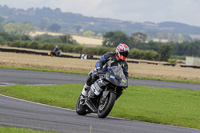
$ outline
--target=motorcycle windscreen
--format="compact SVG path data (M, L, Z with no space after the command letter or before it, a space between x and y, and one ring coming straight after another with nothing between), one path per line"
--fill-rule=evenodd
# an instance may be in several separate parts
M117 86L124 87L128 86L127 85L127 81L125 76L123 72L123 69L121 67L117 66L113 66L109 68L107 73L106 74L106 80L107 80L113 84Z

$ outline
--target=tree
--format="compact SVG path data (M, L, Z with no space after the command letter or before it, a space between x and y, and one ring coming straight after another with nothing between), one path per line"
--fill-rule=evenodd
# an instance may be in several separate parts
M73 39L71 35L69 34L65 34L61 36L59 36L59 37L62 43L71 44L73 44Z
M4 27L6 24L7 23L3 22L1 23L0 24L0 31L5 31Z
M89 37L93 37L95 33L91 31L85 31L83 34L83 36Z
M161 60L165 60L166 61L170 58L172 51L173 50L171 45L166 44L162 44L164 45L159 46L159 53L161 57Z
M21 40L26 41L31 41L31 40L30 36L26 35L22 35L21 38Z
M61 27L60 25L53 23L55 24L51 24L48 28L47 30L52 32L56 32L60 31Z
M0 38L0 45L4 44L4 42L5 42L3 37L1 35Z
M34 30L34 27L28 23L24 24L19 24L20 30L19 28L19 33L23 34L27 34Z
M16 24L14 23L9 23L5 25L4 28L7 33L14 34L18 32L18 28Z
M103 37L102 33L98 33L97 36L98 38L102 38Z
M115 47L119 45L117 44L123 43L128 44L129 39L128 38L128 37L124 32L120 31L109 31L111 32L106 32L103 36L103 41L104 39L103 44L103 46Z
M4 27L5 32L12 34L17 34L15 33L23 34L27 34L35 29L34 28L34 27L28 23L24 24L20 24L12 23L13 22L6 24Z
M133 33L130 37L131 41L135 43L144 43L146 40L148 36L147 35L147 34L139 32L135 33Z

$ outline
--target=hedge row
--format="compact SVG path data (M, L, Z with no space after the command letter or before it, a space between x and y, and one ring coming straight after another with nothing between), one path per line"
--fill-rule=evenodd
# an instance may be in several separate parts
M42 43L35 41L24 41L16 40L18 41L9 42L7 45L11 47L28 48L33 49L50 50L51 50L57 45L61 51L62 50L64 52L76 53L92 55L102 55L107 52L115 52L115 48L105 47L104 46L98 47L89 47L81 45L78 45L62 44L44 43ZM152 50L144 50L146 51L135 49L131 49L129 54L129 58L141 59L150 60L157 60L159 56L160 55L156 52Z

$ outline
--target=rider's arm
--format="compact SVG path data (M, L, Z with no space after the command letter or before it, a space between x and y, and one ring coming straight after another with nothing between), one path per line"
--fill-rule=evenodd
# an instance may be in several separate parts
M127 79L128 79L129 74L128 73L128 65L126 61L125 62L123 66L123 71Z
M123 67L123 71L126 77L127 81L127 84L128 82L128 75L129 77L128 70L128 64L126 62ZM127 85L126 89L127 87L128 89L128 84Z
M107 63L105 62L107 62L109 57L110 57L110 52L106 52L108 53L105 53L97 62L95 66L97 70L98 69L102 70L103 69L103 65Z

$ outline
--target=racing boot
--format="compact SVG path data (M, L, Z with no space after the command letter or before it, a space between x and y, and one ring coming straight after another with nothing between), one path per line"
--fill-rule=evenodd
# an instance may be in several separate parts
M85 82L85 84L81 93L81 96L84 100L88 95L88 91L90 90L90 86L88 86Z

